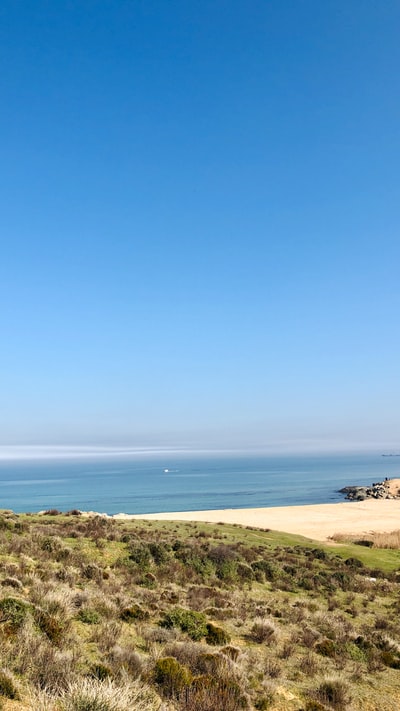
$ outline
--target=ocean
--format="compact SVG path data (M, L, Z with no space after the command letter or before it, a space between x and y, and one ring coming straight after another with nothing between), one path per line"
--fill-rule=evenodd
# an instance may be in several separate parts
M123 512L132 514L232 508L245 508L338 502L344 500L337 490L347 485L364 485L390 477L400 477L400 457L383 457L379 454L262 456L182 455L163 454L155 456L119 456L111 455L91 458L0 461L0 508L11 509L17 512L33 512L55 508L65 511L75 508L112 514Z

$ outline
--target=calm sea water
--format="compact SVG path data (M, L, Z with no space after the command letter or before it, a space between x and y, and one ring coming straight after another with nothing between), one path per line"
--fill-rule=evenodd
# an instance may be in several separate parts
M0 508L9 508L18 512L57 508L64 511L74 508L110 513L140 513L273 506L335 502L344 500L337 490L346 485L363 485L388 477L400 476L400 458L364 454L339 456L273 456L188 457L165 455L159 457L133 458L108 457L99 459L24 461L0 461Z

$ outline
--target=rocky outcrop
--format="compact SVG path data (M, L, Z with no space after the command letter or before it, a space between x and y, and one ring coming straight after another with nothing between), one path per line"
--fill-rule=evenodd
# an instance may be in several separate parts
M400 495L393 495L390 491L390 480L385 480L385 481L374 483L370 486L346 486L339 490L339 493L344 493L346 499L354 501L360 501L371 498L380 499L399 499Z

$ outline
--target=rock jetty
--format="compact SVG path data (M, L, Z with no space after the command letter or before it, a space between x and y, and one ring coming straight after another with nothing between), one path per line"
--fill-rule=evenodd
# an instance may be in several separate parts
M370 486L347 486L339 490L339 493L345 494L345 498L352 501L361 501L372 498L377 499L400 499L400 488L396 485L394 487L394 482L398 483L398 480L385 479L384 481L374 483Z

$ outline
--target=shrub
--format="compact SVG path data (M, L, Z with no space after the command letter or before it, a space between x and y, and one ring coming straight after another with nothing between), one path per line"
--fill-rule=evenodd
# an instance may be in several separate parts
M207 625L205 616L201 613L180 608L175 608L164 615L163 619L160 622L160 626L166 628L179 627L182 631L187 633L193 640L198 640L207 635Z
M318 701L313 699L311 699L306 701L304 711L327 711L327 707Z
M27 602L18 598L11 597L7 597L0 600L0 621L7 622L12 631L17 630L23 623L27 617L31 607Z
M396 669L400 669L400 660L399 655L389 651L383 651L381 654L381 658L384 665L390 668Z
M266 619L259 619L254 622L251 631L251 636L252 640L258 643L268 642L273 641L277 633L277 629L274 623Z
M151 554L148 546L139 543L134 543L129 546L129 559L135 563L140 569L145 570L149 567L150 563Z
M117 684L109 679L102 681L95 679L83 679L78 682L72 683L62 695L60 701L60 711L127 711L127 709L135 709L135 711L151 711L158 707L155 696L145 685L126 682L122 684Z
M241 580L249 582L253 581L256 577L252 567L245 563L241 563L241 562L237 564L237 574Z
M20 697L17 689L12 675L9 671L5 670L0 670L0 695L13 700L18 700Z
M168 560L168 556L169 546L159 543L151 542L148 547L151 555L156 565L160 565Z
M112 672L109 666L101 663L96 664L92 665L89 675L101 681L103 681L108 678L112 676Z
M136 580L137 584L150 589L154 588L157 584L157 580L156 576L152 573L150 572L146 572L143 576Z
M237 681L233 679L227 678L220 679L204 675L195 678L185 700L185 711L238 711L249 708L248 699Z
M262 560L257 560L250 564L255 573L259 572L264 574L266 579L270 581L274 580L276 576L276 568L268 561L261 559Z
M269 709L271 705L271 701L268 697L262 696L257 699L254 703L254 708L258 711L267 711L267 709Z
M352 557L349 558L345 560L345 565L347 566L355 569L364 567L364 565L362 561L356 558Z
M157 660L154 669L154 681L159 687L163 695L168 698L179 697L183 690L191 685L192 677L190 670L184 665L180 664L177 660L172 657L165 657Z
M277 662L273 659L267 659L265 663L265 668L264 670L266 675L271 678L278 678L281 674L282 670L281 667L278 662Z
M66 632L70 625L70 619L60 612L48 612L45 610L37 608L34 613L34 619L39 628L48 638L53 643L58 646L60 645Z
M117 621L111 620L99 625L94 626L93 632L90 640L96 642L100 650L105 654L114 648L121 634L122 624Z
M89 580L94 580L98 581L102 579L102 570L97 564L93 563L88 563L83 567L82 572L83 577Z
M325 639L320 642L316 644L315 649L318 653L322 655L331 658L335 658L337 651L337 645L331 639Z
M238 558L237 552L230 547L224 544L220 544L209 551L208 556L211 561L218 565L235 560Z
M44 511L43 515L51 516L55 516L62 515L62 512L57 509L53 508L54 509L51 509Z
M82 622L86 624L99 624L101 620L101 617L97 611L89 608L85 608L87 609L82 609L78 612L77 619Z
M55 536L46 536L42 538L40 545L41 550L45 551L49 553L54 553L62 546L62 542L59 537Z
M222 628L212 623L207 623L207 629L206 642L211 645L225 645L230 643L230 635Z
M29 647L26 649L25 656L22 660L30 680L36 688L46 689L50 692L58 693L62 690L66 688L68 684L75 675L76 665L72 652L62 652L54 647L45 639L40 639L36 634L36 638L31 637Z
M229 583L233 583L237 580L238 576L237 567L237 561L233 560L227 560L218 565L217 570L217 577L221 580L223 580Z
M321 682L315 693L316 700L321 702L323 704L328 704L339 711L347 708L351 700L347 684L339 678L327 678Z
M222 648L220 651L233 661L237 661L240 655L240 649L231 645Z
M135 620L147 620L150 616L149 612L141 607L139 604L133 604L132 606L126 607L121 611L120 616L121 620L129 623Z
M1 581L1 585L5 587L11 587L15 589L21 589L23 586L21 582L18 578L14 577L8 577Z

